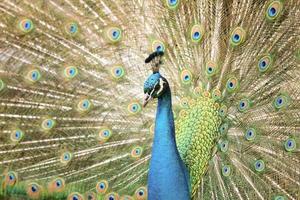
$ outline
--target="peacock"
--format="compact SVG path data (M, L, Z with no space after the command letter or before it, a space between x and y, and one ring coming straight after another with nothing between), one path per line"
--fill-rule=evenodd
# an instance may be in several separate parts
M148 63L152 61L152 67L153 73L145 82L144 87L145 99L144 97L143 108L147 105L149 101L154 98L158 98L157 112L155 122L155 135L152 147L151 157L149 169L148 182L148 196L149 200L162 199L173 199L190 200L190 180L189 173L179 153L176 142L174 126L174 117L172 107L172 100L170 88L167 80L159 73L159 69L161 62L160 58L164 53L161 51L156 51L149 56L144 62Z
M95 200L191 199L262 200L299 200L300 194L300 0L129 0L125 1L117 0L0 0L0 162L0 199ZM152 64L145 64L145 60L154 51ZM166 174L175 179L166 179Z

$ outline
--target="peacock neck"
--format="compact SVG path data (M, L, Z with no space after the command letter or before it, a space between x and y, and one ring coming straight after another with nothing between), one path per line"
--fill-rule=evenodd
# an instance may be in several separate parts
M162 96L158 98L157 112L155 126L156 124L155 138L164 137L166 137L172 141L172 145L174 145L174 148L177 148L176 145L175 135L174 122L173 116L172 105L171 93L169 89L162 95Z
M181 159L176 145L175 134L172 106L171 93L169 89L166 90L162 96L158 98L158 102L155 126L155 133L153 145L152 150L152 155L150 163L150 167L148 181L149 193L148 200L162 200L160 199L170 200L177 199L186 200L190 199L189 188L189 182L188 173L182 160Z
M169 89L167 89L164 94L160 97L158 99L157 112L161 111L162 110L167 110L172 111L172 104L171 93Z

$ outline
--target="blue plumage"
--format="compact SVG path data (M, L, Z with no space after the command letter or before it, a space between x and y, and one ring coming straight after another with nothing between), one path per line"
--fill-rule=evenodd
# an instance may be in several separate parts
M172 108L171 92L167 82L159 73L153 73L147 80L144 85L144 90L146 93L154 90L157 92L152 92L158 97L158 102L155 127L155 133L152 151L152 157L150 162L150 166L148 178L148 200L162 199L167 200L179 199L181 200L190 199L189 182L188 172L183 162L180 157L176 144L175 135L174 122ZM157 91L162 91L159 94Z

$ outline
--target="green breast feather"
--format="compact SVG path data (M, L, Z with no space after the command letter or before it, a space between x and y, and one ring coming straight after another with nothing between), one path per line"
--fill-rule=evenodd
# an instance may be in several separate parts
M218 113L219 108L219 104L211 98L209 93L204 93L203 96L198 97L194 99L185 99L184 108L180 111L175 123L176 129L176 135L177 145L181 156L188 168L190 172L191 185L193 192L200 182L201 178L205 172L209 161L213 153L213 149L216 145L216 141L219 137L218 128L221 122L221 118Z

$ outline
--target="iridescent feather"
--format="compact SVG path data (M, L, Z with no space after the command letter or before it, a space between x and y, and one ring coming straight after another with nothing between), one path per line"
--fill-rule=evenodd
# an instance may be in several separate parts
M156 100L145 108L141 106L144 80L152 73L150 67L144 64L144 59L155 50L164 51L163 65L160 70L169 83L172 93L178 149L190 172L193 199L297 199L300 195L300 113L300 37L300 0L270 0L266 1L252 0L215 0L211 1L165 0L127 0L77 0L21 1L1 0L0 5L0 163L0 198L67 199L147 199L147 178L153 138Z

